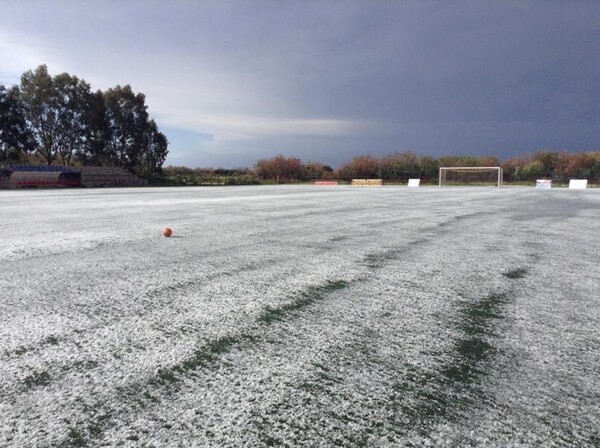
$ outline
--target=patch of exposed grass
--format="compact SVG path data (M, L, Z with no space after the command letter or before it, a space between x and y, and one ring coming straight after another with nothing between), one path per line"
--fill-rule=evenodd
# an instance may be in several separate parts
M44 371L39 373L35 373L26 377L23 382L29 388L48 385L50 382L50 376L48 372Z
M66 448L85 447L89 446L88 445L88 441L80 431L76 428L71 428L68 433L67 438L60 446Z
M497 351L491 342L497 335L497 321L503 318L503 309L508 300L507 295L492 293L482 299L470 302L466 301L458 313L458 318L455 324L460 336L455 340L450 356L452 361L438 370L424 370L415 366L410 366L393 386L391 397L393 405L405 419L395 423L399 433L417 430L424 435L441 419L451 419L460 414L459 410L465 406L476 405L472 400L479 393L477 386L480 379L488 373L486 368L491 358Z
M342 235L338 236L335 236L330 238L329 241L332 242L338 242L343 241L348 239L348 236Z
M182 377L188 373L208 365L217 361L220 356L232 350L232 348L245 342L255 342L257 338L253 335L243 334L238 336L226 336L209 342L205 345L198 349L189 357L180 363L167 369L161 369L150 383L151 384L163 386L171 386L181 381Z
M109 427L113 416L111 410L106 413L102 414L78 427L71 427L65 440L58 446L62 448L87 447L91 442L99 439L108 425ZM89 406L84 405L83 408L84 415L95 415L95 409ZM65 419L66 424L70 424L69 420Z
M466 304L459 314L458 328L464 336L455 342L455 362L444 369L442 373L448 382L457 386L467 386L475 377L484 373L480 366L484 365L495 349L488 341L495 336L495 321L503 317L502 310L508 299L505 294L496 294L492 293L480 300Z
M408 366L401 379L392 385L392 392L390 397L398 417L405 420L402 425L394 422L397 432L401 434L426 425L437 418L446 416L448 410L452 405L451 395L447 385L447 377L434 371L427 371L415 366Z
M259 439L268 447L275 447L282 446L282 440L262 433L259 433Z
M356 435L350 434L346 436L346 440L349 445L347 446L357 447L355 448L360 448L368 446L369 437L368 434L362 433L358 435Z
M89 370L93 369L97 367L99 363L97 361L93 360L84 360L80 361L77 361L70 365L67 365L62 368L63 371L75 370L78 371Z
M183 362L178 366L177 371L182 373L196 369L203 365L214 362L220 355L227 353L235 346L247 342L255 342L256 338L247 334L243 334L238 336L228 336L220 338L210 342L200 349L195 352L193 357Z
M48 337L44 339L43 343L51 345L58 345L59 341L55 336L48 336Z
M469 339L479 339L494 336L493 322L503 317L502 311L509 298L504 294L491 294L484 298L464 306L460 313L460 320L457 328Z
M441 373L445 378L447 383L452 384L459 384L468 385L471 380L477 375L483 372L478 366L478 361L484 361L488 353L493 347L487 342L479 338L471 338L458 340L456 344L456 351L458 358L456 362L446 367Z
M503 273L504 276L510 279L517 279L524 278L528 272L528 269L524 268L519 268L508 271L507 273Z
M265 310L258 319L258 322L267 325L283 320L291 313L298 311L318 301L323 299L329 294L335 291L348 287L348 282L341 280L329 281L322 285L311 287L298 295L292 302L276 307L266 307Z
M4 354L8 356L12 354L18 356L23 354L34 350L38 348L35 344L30 346L20 346L13 350L12 352L7 350ZM58 345L59 341L55 336L49 336L41 341L40 344L41 346L48 345Z
M13 352L13 354L19 356L32 350L30 347L22 346L18 346ZM7 355L11 353L10 352L6 352Z
M311 394L319 394L325 391L325 389L324 385L320 383L313 380L308 380L302 382L298 384L298 388L302 390Z
M177 377L172 369L161 369L157 374L156 379L156 383L162 385L166 385L177 382L178 378Z
M489 322L490 319L497 319L502 317L501 311L503 306L507 300L505 294L491 294L485 298L467 306L462 311L463 323L460 328L469 334L477 333L484 330L486 322Z
M313 396L318 396L323 394L328 395L332 395L332 388L335 388L335 385L341 383L341 379L332 372L326 367L318 363L314 363L314 374L310 377L298 384L297 388Z
M365 256L364 261L365 265L370 268L375 269L381 268L387 262L395 258L395 252L391 251L387 251L385 252L369 254Z

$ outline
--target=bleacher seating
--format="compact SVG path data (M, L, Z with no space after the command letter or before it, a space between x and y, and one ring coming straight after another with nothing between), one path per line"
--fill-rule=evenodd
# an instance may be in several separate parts
M11 164L0 170L0 188L33 187L80 186L92 188L105 187L135 187L147 185L146 181L120 167L102 167L98 166L72 167L56 165L25 165Z
M109 167L88 166L84 167L78 167L77 171L81 172L81 182L83 187L95 188L102 187L133 187L146 185L145 181L137 176L120 167Z

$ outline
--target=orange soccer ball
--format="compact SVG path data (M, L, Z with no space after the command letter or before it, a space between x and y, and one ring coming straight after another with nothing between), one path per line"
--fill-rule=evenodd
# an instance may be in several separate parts
M162 235L165 237L170 237L172 234L172 229L168 227L165 227L162 231Z

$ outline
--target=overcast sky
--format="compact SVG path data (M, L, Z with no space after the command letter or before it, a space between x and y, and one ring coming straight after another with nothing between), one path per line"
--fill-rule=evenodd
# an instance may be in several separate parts
M170 141L167 164L208 167L252 166L256 160L280 153L336 166L360 154L380 155L410 150L422 155L481 154L504 158L540 149L571 150L600 150L600 1L258 1L56 1L0 0L0 84L17 85L22 73L45 63L51 75L67 72L86 80L94 90L130 84L135 92L145 93L150 115Z

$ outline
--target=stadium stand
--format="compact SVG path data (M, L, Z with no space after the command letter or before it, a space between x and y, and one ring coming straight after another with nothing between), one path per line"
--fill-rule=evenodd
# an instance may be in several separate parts
M96 166L84 167L77 167L37 165L9 165L4 168L0 168L0 188L25 188L38 187L42 188L71 187L86 187L90 188L107 187L134 187L146 185L146 181L120 167L100 167Z
M81 174L81 182L83 187L93 188L104 187L136 187L146 185L146 181L120 167L109 167L87 166L85 167L78 167L77 169Z

